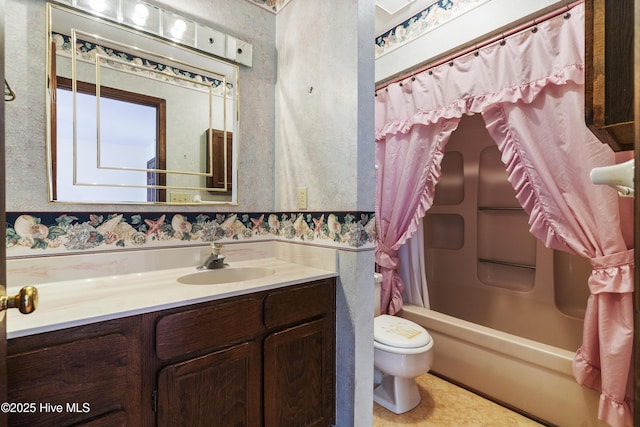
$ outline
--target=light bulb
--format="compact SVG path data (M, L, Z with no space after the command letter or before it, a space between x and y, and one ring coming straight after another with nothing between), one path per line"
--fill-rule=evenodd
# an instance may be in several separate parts
M95 11L101 13L105 10L106 5L106 1L104 0L91 0L90 3L91 8Z
M174 24L171 30L171 33L175 38L180 39L186 30L187 26L185 22L181 19L177 19L174 23Z
M144 26L146 22L149 12L148 8L144 5L140 3L139 3L135 6L132 18L132 19L136 25L140 26Z

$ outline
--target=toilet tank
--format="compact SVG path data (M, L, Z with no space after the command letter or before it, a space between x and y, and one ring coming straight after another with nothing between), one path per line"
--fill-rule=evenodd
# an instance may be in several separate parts
M374 275L375 290L374 299L375 303L374 308L374 317L380 315L381 297L381 291L382 275L383 274L375 272Z

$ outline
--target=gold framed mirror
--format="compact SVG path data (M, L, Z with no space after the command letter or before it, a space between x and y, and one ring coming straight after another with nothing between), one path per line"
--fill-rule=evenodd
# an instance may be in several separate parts
M73 9L50 3L47 7L47 32L50 36L47 52L48 146L49 198L51 202L165 204L217 203L237 204L238 102L238 67L232 64L128 27Z

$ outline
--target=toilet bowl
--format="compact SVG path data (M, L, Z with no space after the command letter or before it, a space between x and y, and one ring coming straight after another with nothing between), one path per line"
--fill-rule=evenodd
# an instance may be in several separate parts
M418 324L399 317L387 315L377 315L374 319L374 364L376 372L376 382L374 390L374 401L394 413L399 414L409 411L418 405L422 401L414 378L429 371L433 362L433 340L426 330ZM376 275L376 296L381 279Z

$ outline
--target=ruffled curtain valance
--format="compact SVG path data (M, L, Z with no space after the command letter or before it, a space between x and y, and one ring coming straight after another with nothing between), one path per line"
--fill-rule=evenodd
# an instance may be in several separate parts
M375 118L376 141L383 140L388 134L407 133L414 124L428 125L446 119L478 113L497 103L522 101L529 104L543 88L551 84L559 85L569 81L584 83L584 29L582 5L571 10L571 16L567 19L561 16L539 23L537 32L525 31L506 38L504 44L496 43L452 61L453 67L447 63L418 74L399 83L392 84L376 93Z

